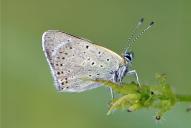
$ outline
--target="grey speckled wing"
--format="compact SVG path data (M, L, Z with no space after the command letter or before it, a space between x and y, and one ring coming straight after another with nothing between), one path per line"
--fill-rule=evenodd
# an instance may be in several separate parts
M98 87L101 85L89 80L84 80L84 78L91 79L95 79L112 80L113 76L112 72L117 70L121 64L125 61L117 54L106 48L90 43L90 41L62 32L55 30L49 30L43 34L42 39L42 43L43 49L51 70L55 83L56 87L58 91L71 92L80 92Z

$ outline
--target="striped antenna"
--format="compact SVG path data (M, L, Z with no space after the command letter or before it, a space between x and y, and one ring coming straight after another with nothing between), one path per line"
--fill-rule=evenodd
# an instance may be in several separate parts
M144 18L141 18L137 24L134 29L131 33L130 37L128 38L127 42L131 41L139 27L141 26L144 21Z
M144 20L144 18L141 18L136 25L134 29L131 33L131 34L128 39L127 42L129 45L127 49L125 50L129 49L131 43L133 38L135 35L139 27L143 24Z
M131 42L130 42L128 47L127 50L130 51L133 43L139 38L148 30L154 25L154 24L153 20L152 22L150 22L149 26L146 28L136 36L133 40L131 38Z

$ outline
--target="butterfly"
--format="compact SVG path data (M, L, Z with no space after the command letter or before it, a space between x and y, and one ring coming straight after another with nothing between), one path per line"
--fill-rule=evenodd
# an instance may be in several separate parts
M56 30L49 30L44 32L42 38L42 47L53 77L55 85L57 90L61 92L81 92L95 88L96 88L102 85L94 81L86 80L82 78L88 78L94 80L98 79L107 80L114 82L121 82L124 77L129 74L135 74L138 84L139 82L138 76L135 70L130 70L129 67L133 60L133 52L128 49L124 51L123 57L114 52L104 47L94 44L90 41L86 39L69 34L68 33ZM132 42L133 42L141 35L152 26L154 22L151 22L149 26L140 33ZM141 19L137 26L141 25L144 19ZM131 39L136 31L133 31L132 36L128 39Z

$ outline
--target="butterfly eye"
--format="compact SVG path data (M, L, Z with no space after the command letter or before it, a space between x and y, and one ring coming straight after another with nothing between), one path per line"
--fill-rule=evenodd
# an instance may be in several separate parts
M125 58L129 63L132 59L129 55L126 55Z
M124 56L127 62L131 62L133 58L134 57L133 52L126 52Z

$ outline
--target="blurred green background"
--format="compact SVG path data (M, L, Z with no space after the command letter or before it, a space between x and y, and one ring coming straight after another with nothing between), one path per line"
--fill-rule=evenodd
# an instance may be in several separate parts
M168 76L168 81L173 87L177 93L186 94L191 94L191 81L190 77L191 53L191 38L190 34L191 22L190 8L191 2L187 0L92 0L2 0L1 9L2 35L1 60L2 58L1 83L1 124L2 128L52 128L56 127L69 128L150 128L156 127L167 128L191 128L191 113L186 113L185 108L190 104L179 104L171 111L165 115L165 120L158 124L153 120L154 110L143 110L136 112L130 113L118 111L109 116L106 116L107 108L108 103L111 97L107 89L102 87L82 93L57 93L53 85L53 81L41 46L41 36L43 32L52 29L57 29L86 38L100 45L107 47L120 54L124 46L130 32L140 17L145 17L145 24L147 24L152 20L156 21L156 25L134 44L135 59L134 66L139 74L141 83L152 84L156 83L154 77L154 73L166 73Z

